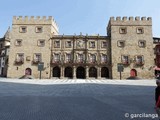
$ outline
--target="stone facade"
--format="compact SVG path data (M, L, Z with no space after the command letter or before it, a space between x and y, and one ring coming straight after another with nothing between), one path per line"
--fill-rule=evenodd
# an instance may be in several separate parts
M141 17L143 18L138 17L132 18L134 17L128 17L130 18L124 17L122 19L118 16L115 20L114 17L111 17L108 26L107 31L108 29L108 35L110 36L111 40L111 49L112 55L111 53L112 67L112 75L114 79L118 79L119 78L119 74L117 71L117 65L118 63L122 63L124 67L124 72L122 72L122 77L123 79L129 77L132 73L131 77L134 73L137 77L148 79L153 78L154 74L154 72L152 68L154 65L154 55L153 46L152 27L152 21L150 17L149 18Z
M107 32L108 36L91 35L58 35L58 27L56 23L52 17L47 18L45 17L41 18L39 17L33 18L35 17L13 17L13 21L11 35L11 42L9 58L8 69L7 77L18 78L26 74L31 75L35 78L39 78L39 72L37 67L39 62L44 62L44 69L42 72L42 78L98 78L98 79L102 78L119 79L119 73L117 70L117 64L123 64L124 70L122 73L122 79L125 79L131 76L136 76L140 78L151 79L154 77L154 71L153 66L155 65L154 60L153 42L152 31L152 22L151 18L147 18L143 17L142 18L136 17L137 18L130 17L128 18L124 16L122 20L119 16L115 19L111 17L107 27Z
M34 17L27 18L29 17L13 17L12 29L11 34L11 43L9 57L9 65L8 70L7 77L16 78L23 76L25 74L30 74L36 78L40 77L39 76L39 73L37 67L38 63L42 61L44 61L44 65L45 69L43 73L42 74L42 78L49 78L50 64L50 39L51 35L55 35L58 34L58 27L56 23L51 16L47 18L45 17L42 18L38 17L34 18Z

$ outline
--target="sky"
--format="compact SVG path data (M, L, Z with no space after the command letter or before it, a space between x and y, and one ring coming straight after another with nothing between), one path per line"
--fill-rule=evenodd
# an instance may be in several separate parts
M119 16L121 17L125 16L129 17L131 16L135 17L137 16L144 17L144 16L148 17L152 17L152 21L153 37L160 37L160 0L24 0L26 1L20 0L2 0L0 3L0 37L3 37L5 33L9 27L12 28L12 20L13 16L53 16L57 23L59 27L59 33L61 34L70 35L74 35L74 34L78 35L81 33L85 35L87 34L89 35L93 35L97 34L105 36L107 35L106 28L109 21L110 17L115 17Z

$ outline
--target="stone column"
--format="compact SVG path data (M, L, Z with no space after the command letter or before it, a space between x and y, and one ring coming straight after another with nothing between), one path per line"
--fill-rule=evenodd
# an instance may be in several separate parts
M76 79L76 68L77 67L73 66L73 79Z
M86 68L86 72L85 70L86 74L86 79L90 78L89 77L89 69L87 65Z
M99 66L97 69L97 79L101 79L101 68Z
M64 79L64 68L65 67L61 66L61 74L60 79Z

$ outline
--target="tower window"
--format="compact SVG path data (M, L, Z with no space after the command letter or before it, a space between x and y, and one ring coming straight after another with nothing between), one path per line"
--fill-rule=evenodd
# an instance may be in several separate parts
M142 28L137 28L137 34L143 34L144 33L144 29Z
M124 40L120 40L117 42L117 46L120 47L125 47L125 41Z
M37 27L36 28L36 33L42 33L43 31L43 27L39 26Z
M43 40L38 40L38 46L41 47L45 46L45 40L41 39Z
M122 34L126 34L127 32L127 28L126 27L122 27L119 29L119 33Z
M138 44L140 48L141 47L145 47L146 45L146 41L144 40L139 40Z
M26 33L27 31L27 27L25 26L21 26L20 29L20 33Z
M22 39L17 39L15 42L16 47L17 46L21 46L22 44Z

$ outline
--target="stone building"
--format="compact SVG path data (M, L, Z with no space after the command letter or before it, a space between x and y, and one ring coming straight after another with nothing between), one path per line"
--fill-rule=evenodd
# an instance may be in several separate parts
M11 34L11 38L10 42L11 42L9 57L9 63L7 77L16 78L20 77L26 74L31 75L38 79L39 75L39 72L37 68L38 63L42 61L44 62L44 65L45 69L42 75L42 78L49 78L50 74L49 72L50 70L50 61L51 57L50 52L50 39L52 34L57 35L58 33L58 27L56 23L51 16L47 18L45 17L42 18L38 17L24 17L24 18L20 16L21 17L13 17L12 28Z
M10 29L8 29L3 38L0 38L0 76L5 77L7 76L8 62L9 49L10 45Z
M118 17L115 19L111 17L107 27L107 36L93 35L92 36L88 35L58 35L58 27L56 23L52 17L47 18L45 17L41 18L39 17L33 18L35 17L13 17L13 21L11 33L11 42L9 58L8 69L7 77L18 78L24 75L31 75L35 78L39 78L39 72L37 67L39 62L44 62L44 69L42 72L42 78L48 78L46 79L57 78L81 78L108 79L119 79L119 73L117 70L117 64L123 64L124 70L122 73L122 79L125 79L129 77L136 77L150 79L154 77L154 71L153 66L155 65L154 60L153 42L152 31L152 22L151 18L139 17L134 18L129 16L129 18L125 17L122 18Z
M111 45L111 55L112 75L113 79L115 79L119 78L119 74L117 71L117 65L118 63L122 63L124 67L124 71L122 74L122 78L126 78L130 76L139 76L137 77L148 79L153 78L154 74L153 69L152 69L155 63L154 62L153 40L152 33L152 20L149 16L148 18L144 17L140 18L141 17L134 17L136 18L131 17L127 18L128 17L123 17L122 19L118 16L115 20L114 17L111 17L107 28L108 34L109 37L110 35Z
M52 77L65 78L63 77L76 78L109 78L111 77L110 56L111 51L110 50L110 39L106 36L101 36L97 35L95 36L91 36L85 35L87 36L79 35L70 36L62 35L54 36L51 38L52 42L52 50L51 69Z

